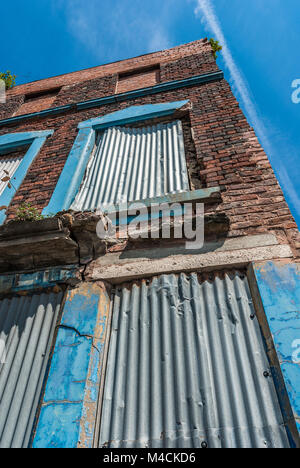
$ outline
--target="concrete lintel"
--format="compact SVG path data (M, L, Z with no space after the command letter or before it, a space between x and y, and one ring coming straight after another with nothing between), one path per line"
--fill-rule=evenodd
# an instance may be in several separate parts
M137 250L130 252L111 253L99 258L88 266L85 273L88 280L106 280L114 284L141 277L147 277L167 273L176 273L184 271L192 271L199 270L206 271L213 270L217 268L232 268L244 267L253 261L287 258L293 257L292 251L288 245L276 245L277 241L275 237L271 235L264 236L254 236L237 239L224 240L223 245L210 243L205 245L201 251L197 251L185 250L184 247L174 247L174 249L165 249Z
M205 242L203 248L191 251L186 249L184 245L174 246L167 248L161 248L130 250L124 252L120 252L107 254L99 258L98 263L100 265L110 265L114 263L126 263L135 261L148 260L164 259L170 256L179 255L195 255L213 252L227 251L269 246L278 244L276 236L272 234L265 234L261 235L248 236L222 240L214 242Z

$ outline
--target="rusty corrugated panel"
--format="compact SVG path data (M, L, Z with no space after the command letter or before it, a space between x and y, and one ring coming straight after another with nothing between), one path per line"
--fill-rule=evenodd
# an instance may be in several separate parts
M7 182L5 182L1 181L1 179L8 175L3 171L5 170L8 172L11 179L19 166L23 158L23 156L18 156L0 155L0 197L7 185Z
M0 303L0 339L2 351L5 344L5 363L0 364L0 448L19 448L28 446L37 407L44 377L54 331L62 299L62 293L42 293L29 296L21 296L2 299Z
M107 129L102 135L97 148L90 160L82 186L71 208L78 211L93 210L100 208L104 209L110 205L156 197L166 194L190 190L185 155L182 126L180 120L168 124L162 124L140 128L127 128L115 127Z
M117 447L196 448L206 444L210 447L288 447L288 441L272 378L263 376L270 369L257 319L252 316L254 312L246 276L236 272L202 278L196 274L164 275L148 281L143 280L117 290L115 294L111 337L101 417L99 446Z

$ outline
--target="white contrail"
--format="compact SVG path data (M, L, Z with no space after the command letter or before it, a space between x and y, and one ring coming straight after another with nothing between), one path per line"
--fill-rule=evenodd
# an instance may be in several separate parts
M210 0L197 0L197 6L195 12L198 17L203 15L208 27L213 33L215 37L223 47L222 54L225 64L230 73L233 84L240 97L252 125L255 127L256 133L270 157L272 156L272 146L269 141L266 129L263 123L259 117L249 91L247 83L236 64L226 40L220 24ZM282 164L279 169L280 173L280 178L294 205L299 215L300 215L300 200L295 188L284 166Z
M267 140L265 129L257 114L255 107L249 93L248 86L236 64L229 48L223 32L210 0L197 0L198 5L195 11L199 17L199 12L203 14L209 28L223 47L222 54L225 64L229 71L234 85L242 100L248 114L252 122L255 126L259 137L265 140Z

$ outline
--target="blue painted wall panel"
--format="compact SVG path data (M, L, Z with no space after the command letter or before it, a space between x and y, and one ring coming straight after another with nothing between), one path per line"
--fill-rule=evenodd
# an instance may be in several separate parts
M56 348L53 357L51 365L51 373L49 377L46 394L43 403L48 404L52 401L65 401L76 402L82 400L89 361L90 351L90 340L79 336L71 330L60 329L56 344Z
M259 290L280 363L286 386L296 421L300 433L300 264L292 264L268 262L255 264L254 269Z
M108 306L105 295L99 286L92 284L82 284L77 288L68 292L61 323L57 337L39 420L33 443L33 448L76 448L82 438L84 446L91 447L93 438L95 420L94 411L89 409L97 403L100 374L99 368L105 339L106 325ZM93 419L89 418L89 412L93 413Z
M47 431L48 432L39 430L35 439L33 447L36 448L61 448L61 442L63 439L65 447L75 448L77 444L77 436L79 429L79 423L81 412L81 402L78 403L68 404L64 403L46 406L43 409L43 424L48 424ZM57 424L58 420L60 422L60 426L58 435L56 438L56 433L58 429Z

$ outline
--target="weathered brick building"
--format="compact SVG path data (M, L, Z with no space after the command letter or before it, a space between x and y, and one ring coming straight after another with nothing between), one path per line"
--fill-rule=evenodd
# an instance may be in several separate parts
M0 446L69 447L115 446L128 447L282 447L299 445L300 414L299 385L300 375L297 354L297 326L300 308L299 283L300 235L267 157L217 65L209 42L205 39L168 50L18 86L9 91L6 104L0 104L0 206L0 270L0 338L5 345L6 358L0 372ZM129 235L101 240L95 231L101 216L97 210L123 201L124 195L127 201L204 203L205 243L199 250L186 250L184 237L136 239ZM37 221L15 221L21 203L29 203L45 217Z

